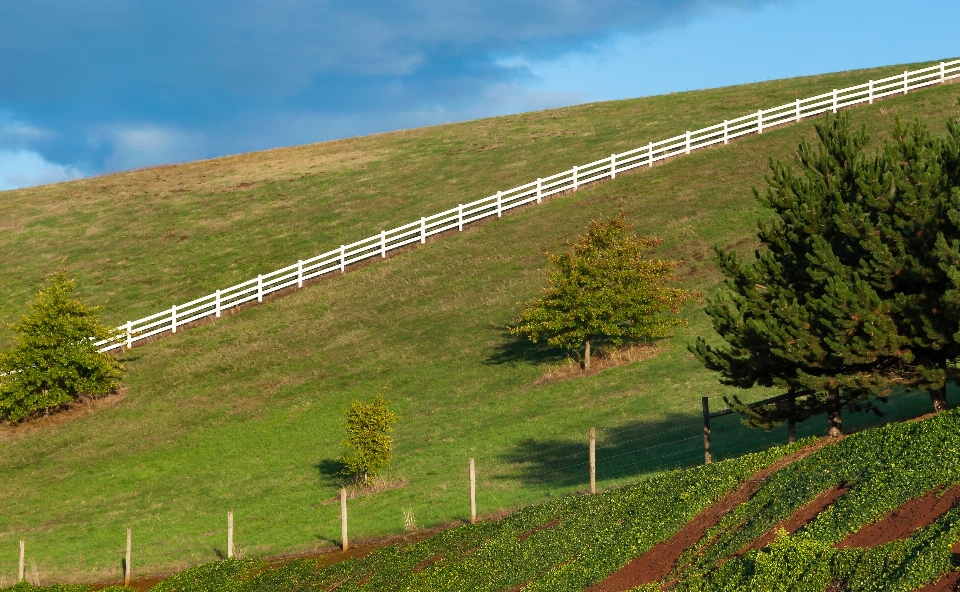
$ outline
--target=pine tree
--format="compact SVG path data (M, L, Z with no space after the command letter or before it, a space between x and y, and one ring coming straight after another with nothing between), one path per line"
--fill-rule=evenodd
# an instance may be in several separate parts
M870 206L892 181L879 159L867 160L863 150L869 139L864 131L851 132L849 118L842 115L815 126L820 140L816 150L804 141L798 150L799 175L783 163L772 163L766 193L754 192L761 204L773 212L772 220L760 223L759 237L763 247L751 262L717 248L715 257L726 279L726 290L708 302L707 312L726 345L716 348L700 337L690 349L706 367L719 372L724 383L747 389L755 385L780 388L786 395L772 404L751 410L737 398L728 401L731 407L747 415L747 422L767 428L793 416L800 420L826 411L830 435L841 433L840 409L862 410L874 408L873 398L884 396L903 381L901 375L904 365L913 359L903 350L891 300L882 298L862 264L871 246L851 237L846 228L874 212Z
M90 307L71 297L76 283L67 279L65 270L61 270L51 278L49 286L40 289L29 313L11 328L17 335L17 346L12 350L0 353L0 418L16 423L38 413L51 411L83 396L103 395L117 388L123 368L112 356L96 351L95 340L115 338L115 332L99 322L100 307Z
M602 220L591 221L586 235L579 238L570 251L556 255L544 254L553 266L544 295L527 303L515 326L510 329L513 334L526 336L536 343L545 341L548 346L583 352L584 368L589 370L591 362L591 345L600 339L618 347L626 340L651 340L666 337L671 328L686 323L685 319L676 316L683 305L699 296L699 292L670 287L668 281L675 279L673 273L680 262L644 258L645 253L663 244L659 239L643 238L634 235L624 213L607 222Z

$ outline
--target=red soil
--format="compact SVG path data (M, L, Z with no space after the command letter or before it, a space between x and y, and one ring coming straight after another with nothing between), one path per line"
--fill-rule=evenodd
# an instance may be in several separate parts
M606 579L588 588L586 592L624 592L641 585L660 581L670 574L681 554L700 540L709 529L716 525L722 517L739 505L749 500L762 486L765 480L771 475L794 462L812 454L825 445L837 442L836 438L822 438L814 444L781 459L769 467L757 472L737 489L729 493L700 513L671 538L655 546L645 553L631 561Z
M778 524L772 528L766 533L736 553L736 556L740 556L752 549L759 549L769 545L774 541L779 530L784 529L788 534L792 534L810 522L830 506L845 493L850 489L845 486L837 485L823 492L806 505L798 510L785 521Z
M878 521L865 525L857 532L851 534L834 546L837 548L855 547L870 548L909 537L917 530L930 524L940 517L960 501L960 485L955 485L938 497L939 490L935 489L920 497L907 502Z

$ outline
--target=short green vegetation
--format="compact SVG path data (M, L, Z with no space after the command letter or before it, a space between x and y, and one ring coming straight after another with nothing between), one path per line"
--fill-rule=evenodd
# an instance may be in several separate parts
M919 422L895 424L861 432L824 447L772 474L753 497L730 512L677 561L678 568L668 577L678 591L780 591L820 592L840 583L847 592L890 590L908 592L932 582L953 569L950 546L960 538L960 507L954 507L905 538L870 548L833 548L836 543L912 499L960 483L960 466L954 454L960 447L960 411L953 410ZM392 545L365 557L331 564L327 558L298 560L274 569L252 560L211 562L185 571L153 587L151 592L295 592L315 590L418 590L437 592L446 590L499 591L520 587L529 591L576 592L601 581L656 544L665 541L701 511L764 467L813 442L807 441L692 469L674 471L594 495L571 495L549 503L524 508L504 519L450 529L420 543ZM841 485L848 489L832 505L791 535L777 528L780 523L826 490ZM777 533L771 544L758 549L740 551L769 531Z
M85 396L90 397L102 396L116 389L123 367L111 356L98 352L93 340L113 338L114 331L100 323L98 307L90 307L72 297L77 282L67 279L66 271L62 270L49 279L49 284L40 290L30 312L10 328L17 334L17 344L12 350L0 352L0 420L19 422L33 415L54 410Z
M343 473L354 477L354 486L368 486L383 470L389 468L391 464L393 440L390 434L399 417L389 409L388 403L381 394L368 403L354 401L346 412L346 424L347 436L343 443L351 450L340 459L344 466Z
M684 319L677 315L682 307L699 296L699 292L667 286L667 282L676 279L673 274L679 262L644 258L645 253L661 245L661 240L637 237L631 231L622 213L609 221L597 220L590 222L587 234L583 236L566 252L555 255L545 254L552 267L544 295L528 302L511 333L528 337L535 343L543 341L549 346L576 352L583 351L583 367L589 371L591 344L599 341L620 347L625 341L651 341L667 337L671 328L686 324Z

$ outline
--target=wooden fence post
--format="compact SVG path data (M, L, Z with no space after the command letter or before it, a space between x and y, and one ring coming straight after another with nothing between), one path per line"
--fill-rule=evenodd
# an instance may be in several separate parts
M258 274L257 294L257 298L258 302L262 303L263 299L263 289L262 274Z
M221 290L217 289L215 293L215 314L216 318L221 318Z
M905 96L908 92L908 77L909 71L904 70L904 84L903 93Z
M795 120L798 124L801 120L801 101L800 99L796 99L795 112Z
M126 325L126 346L128 350L132 348L132 321L128 321Z
M232 509L228 511L228 521L227 544L227 558L233 558L234 552L233 536L234 532L234 528L233 513Z
M763 132L763 121L762 116L763 112L762 110L758 110L757 114L758 118L758 134L762 134Z
M175 334L177 325L176 318L176 305L171 306L171 332Z
M945 64L944 62L940 62L939 66L940 70L940 83L944 83L945 81Z
M470 524L476 524L476 496L475 498L476 489L475 458L469 458L469 474L470 496Z
M729 128L728 121L724 120L723 125L723 144L726 145L729 143L729 133L728 126Z
M796 441L796 419L792 417L788 419L788 444L794 444Z
M874 81L870 80L868 84L868 104L873 104L874 100Z
M19 541L20 546L19 563L18 578L17 582L24 581L25 563L25 543L24 539Z
M347 497L346 488L342 487L340 492L341 502L341 526L342 546L342 550L346 552L349 548L348 533L347 502Z
M385 260L386 248L386 234L385 230L381 230L381 239L380 243L381 251L381 258Z
M497 214L498 218L502 218L502 191L498 191L496 197L496 202Z
M832 111L835 115L837 112L837 89L833 89L832 94Z
M345 245L341 245L340 250L340 269L341 273L345 273Z
M298 289L303 287L303 261L298 259Z
M710 435L710 420L709 401L708 397L702 397L702 404L704 428L704 452L705 464L708 464L712 462Z
M690 144L691 132L686 130L685 135L685 154L689 155L691 150L690 148Z
M458 230L462 232L463 228L463 206L462 204L458 204Z
M426 234L426 228L425 217L421 217L421 241L420 239L421 244L425 244Z
M596 494L596 458L595 435L595 428L591 427L589 430L589 450L590 494Z
M538 177L537 182L537 204L541 204L542 202L542 179Z
M611 177L610 175L611 180L616 178L616 155L612 154L610 158L611 162Z
M124 583L125 586L129 586L131 581L131 569L132 535L132 529L127 527L126 552L125 556Z
M653 143L651 142L649 143L648 144L648 168L652 168L653 162Z

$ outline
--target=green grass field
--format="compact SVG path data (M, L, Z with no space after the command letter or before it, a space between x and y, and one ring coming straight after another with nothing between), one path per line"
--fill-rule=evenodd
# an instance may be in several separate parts
M811 121L676 160L524 210L246 311L126 353L123 399L60 424L3 432L0 448L0 577L14 576L18 539L24 538L42 579L85 581L118 577L126 526L133 527L138 573L159 573L214 559L225 547L225 511L235 510L238 545L250 556L309 550L339 539L337 479L331 468L341 449L343 409L355 398L368 398L384 387L400 415L394 471L409 485L352 501L354 538L401 532L406 510L422 528L466 517L466 458L477 457L481 515L541 502L586 486L581 463L588 426L600 427L599 468L603 487L636 479L664 463L698 464L699 398L728 392L686 352L686 344L710 327L699 308L686 311L691 321L651 359L577 379L538 384L547 367L562 363L506 336L504 329L543 282L541 249L559 250L594 218L627 211L640 232L666 239L661 255L688 259L682 282L709 292L719 279L708 252L715 243L751 250L758 215L749 187L762 185L768 158L789 158L801 137L813 137ZM38 281L65 260L89 303L105 305L105 319L118 324L399 223L604 155L767 106L904 70L891 68L599 104L444 126L130 173L0 194L0 244L5 282L0 314L11 321L24 312ZM852 115L879 141L889 133L895 117L922 117L938 132L957 109L960 86L947 85L857 108ZM786 439L783 432L750 432L731 417L716 421L714 447L721 458ZM885 418L848 417L851 428L907 417L930 410L924 395L895 397ZM801 435L823 432L819 420L801 426Z

